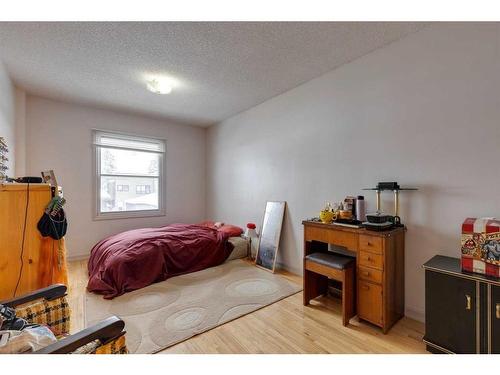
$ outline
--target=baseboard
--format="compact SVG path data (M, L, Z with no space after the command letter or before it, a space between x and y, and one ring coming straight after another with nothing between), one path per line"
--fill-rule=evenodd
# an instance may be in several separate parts
M71 262L72 261L78 261L85 260L89 258L89 255L87 254L85 255L81 254L77 254L75 255L69 255L67 256L67 260Z
M303 267L293 267L286 265L282 263L277 262L276 264L276 268L279 269L284 270L296 275L302 276L303 271L302 268Z
M425 323L425 311L423 311L418 309L408 308L408 306L405 310L405 316L423 323Z

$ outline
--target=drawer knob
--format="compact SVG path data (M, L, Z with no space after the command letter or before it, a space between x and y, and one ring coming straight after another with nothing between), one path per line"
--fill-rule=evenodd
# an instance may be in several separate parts
M470 295L466 295L466 310L471 310L472 305L471 301L472 303L471 297Z
M496 303L496 318L499 319L500 319L500 303Z
M369 262L370 261L372 260L370 256L366 256L368 257L366 258Z
M367 244L367 246L373 246L371 242L368 241Z
M369 276L370 274L371 273L367 271L363 271L363 273L365 276Z

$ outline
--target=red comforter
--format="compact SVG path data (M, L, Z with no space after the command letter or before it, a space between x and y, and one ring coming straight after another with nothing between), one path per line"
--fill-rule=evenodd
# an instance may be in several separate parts
M112 236L101 241L93 247L88 264L89 278L87 289L91 292L103 294L105 298L110 299L126 293L166 279L178 275L197 271L223 263L228 257L233 249L233 245L229 242L227 234L212 228L197 225L179 224L174 224L165 227L131 230Z

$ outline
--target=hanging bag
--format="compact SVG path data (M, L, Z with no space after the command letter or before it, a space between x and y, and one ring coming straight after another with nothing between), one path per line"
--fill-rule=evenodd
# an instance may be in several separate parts
M45 237L49 236L56 240L60 240L66 234L68 225L66 217L64 210L61 207L56 214L52 215L45 212L39 221L37 227L41 234Z

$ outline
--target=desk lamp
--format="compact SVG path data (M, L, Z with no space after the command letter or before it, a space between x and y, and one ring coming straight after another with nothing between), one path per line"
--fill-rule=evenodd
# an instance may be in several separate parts
M375 230L380 230L389 229L394 226L399 227L405 226L401 223L401 219L399 215L399 191L412 191L419 190L416 188L400 187L397 182L379 182L375 188L366 188L362 190L374 190L376 194L376 214L367 215L368 221L365 226ZM393 191L394 195L394 216L383 214L381 210L381 191Z

